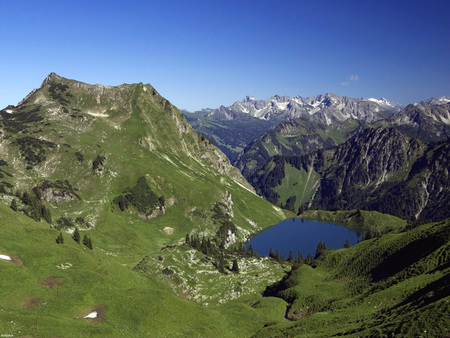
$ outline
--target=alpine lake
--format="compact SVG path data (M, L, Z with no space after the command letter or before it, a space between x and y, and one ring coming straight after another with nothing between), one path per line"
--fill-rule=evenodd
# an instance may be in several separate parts
M327 250L331 248L336 249L344 248L345 242L348 240L352 246L362 240L365 234L364 230L355 226L341 225L333 223L328 223L298 218L293 218L281 222L258 234L245 244L246 250L251 244L254 251L262 256L268 256L271 248L275 252L277 251L287 259L291 250L295 258L301 252L304 257L310 254L314 256L319 241L325 242Z

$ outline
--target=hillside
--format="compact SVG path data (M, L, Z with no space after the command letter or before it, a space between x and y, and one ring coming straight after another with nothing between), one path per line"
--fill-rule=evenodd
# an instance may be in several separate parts
M266 290L265 295L279 297L287 301L286 321L275 322L260 330L254 337L304 336L321 337L339 336L364 337L396 336L409 337L425 336L436 337L445 337L449 335L450 315L449 258L450 223L446 221L421 226L407 232L385 235L375 239L367 240L347 249L328 250L321 254L313 266L305 264L296 265L286 277Z
M233 163L243 174L245 178L250 179L251 174L260 170L272 156L280 155L285 156L302 156L317 150L329 148L345 141L363 128L392 127L397 129L406 135L427 142L439 142L447 140L450 134L450 116L448 103L437 104L425 103L410 105L386 119L379 120L371 124L356 119L350 118L342 122L338 122L328 125L319 123L303 118L298 118L283 122L273 129L266 132L252 141L248 146L244 148ZM437 100L427 100L436 103L442 102Z
M427 142L437 142L445 140L450 137L450 103L439 104L440 102L436 100L429 100L430 103L420 103L408 106L398 114L393 116L389 121L395 127L407 135L421 139Z
M287 217L288 213L273 206L255 195L252 188L219 150L191 128L179 111L147 84L126 84L115 87L87 84L63 78L52 72L41 85L16 106L10 106L0 111L0 199L0 227L2 235L0 254L13 260L0 260L2 283L0 331L15 335L93 335L140 336L149 332L159 335L175 334L212 336L226 331L230 337L253 331L247 324L234 324L233 310L244 316L261 316L251 309L229 308L222 309L208 308L181 297L161 278L162 272L156 269L149 274L140 273L134 268L146 257L158 257L162 248L184 244L186 234L209 238L216 245L230 247L254 233ZM92 243L93 250L72 240L76 229ZM268 319L264 313L253 325L260 326ZM98 319L82 319L96 310ZM273 272L272 281L280 277L280 269ZM252 286L256 289L264 288L268 281ZM61 234L65 243L57 244L56 240ZM223 212L222 218L217 218L217 209ZM224 276L223 285L229 283ZM252 288L244 294L256 291Z

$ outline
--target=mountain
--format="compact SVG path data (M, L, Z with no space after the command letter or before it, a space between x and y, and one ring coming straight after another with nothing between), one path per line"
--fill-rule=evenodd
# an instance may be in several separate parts
M411 219L425 218L424 219L440 220L450 217L449 206L450 179L448 173L450 143L448 140L438 144L426 144L419 140L411 138L392 128L378 128L376 129L364 129L342 144L327 150L321 150L305 156L275 156L258 172L251 175L250 180L260 193L270 200L287 205L291 209L296 210L306 204L310 207L322 209L339 208L347 210L357 208L375 210Z
M445 140L450 137L450 103L442 103L437 105L430 103L419 103L417 104L409 105L404 109L389 120L388 123L410 136L419 138L427 142L437 142Z
M316 151L320 149L327 149L344 142L351 136L367 126L364 122L350 118L342 122L328 125L308 120L301 118L297 118L280 123L277 127L261 135L251 142L239 155L233 164L240 170L244 177L249 178L253 173L258 172L265 163L272 157L277 155L290 156L302 156Z
M216 262L217 252L222 252L221 263L225 268L236 258L231 249L253 234L286 218L289 214L255 195L253 189L219 149L192 129L177 108L164 98L149 84L124 84L116 87L88 84L64 78L53 73L16 106L10 106L0 111L0 201L0 268L2 276L0 323L0 332L20 336L107 336L182 335L226 336L249 335L273 317L268 313L239 305L210 310L204 303L219 304L218 299L208 300L209 292L220 296L220 301L226 303L241 295L257 292L283 276L281 265L264 258L255 258L251 267L253 276L266 269L265 278L248 278L245 290L235 291L235 286L243 282L247 267L241 265L242 275L219 274ZM183 272L195 268L194 275L203 279L224 275L215 285L222 290L203 288L200 280L174 278L181 275L159 265L149 271L138 263L148 260L162 265L167 252L182 265ZM243 318L254 317L253 324L234 324L235 314ZM193 247L195 243L203 241L209 252L208 256ZM191 246L185 244L186 235L193 238ZM175 282L168 282L169 274Z
M426 142L440 142L448 139L450 132L450 124L449 104L436 105L428 103L409 105L387 119L379 120L371 125L360 120L349 119L345 121L329 125L319 124L303 118L293 119L282 123L278 126L256 138L239 154L234 163L247 179L254 171L258 171L271 157L276 155L291 156L301 156L316 150L330 147L342 143L355 133L364 128L375 128L380 126L396 128L411 137L420 139Z
M450 96L443 96L437 98L433 97L423 101L419 102L421 104L428 104L437 105L441 105L445 104L450 103Z
M291 119L300 118L308 119L313 122L329 125L342 122L349 118L357 119L369 123L390 117L392 111L398 109L399 105L386 100L378 101L374 99L354 99L329 93L315 97L304 98L300 96L293 97L276 95L265 100L258 100L251 96L247 96L243 100L228 107L222 106L213 111L185 114L186 118L196 131L203 134L210 139L229 157L231 161L235 161L238 153L257 137L276 126L280 123Z
M371 98L366 99L373 102L374 102L378 104L384 108L388 111L393 114L397 113L403 109L405 107L395 102L388 101L388 100L384 98L379 99Z

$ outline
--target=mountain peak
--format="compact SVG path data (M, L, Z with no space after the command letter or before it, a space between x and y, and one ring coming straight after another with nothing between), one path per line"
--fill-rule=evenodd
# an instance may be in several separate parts
M41 85L41 87L42 87L53 80L58 80L62 79L62 77L53 72L51 72L44 80Z
M243 102L249 102L256 101L256 98L252 96L247 95L243 100Z
M426 100L420 102L420 104L428 104L437 105L441 105L445 104L450 103L450 96L442 96L440 97L433 97Z

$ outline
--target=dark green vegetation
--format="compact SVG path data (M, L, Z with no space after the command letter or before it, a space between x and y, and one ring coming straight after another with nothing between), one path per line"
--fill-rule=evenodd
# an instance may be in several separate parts
M308 209L340 209L345 210L358 209L375 210L413 220L418 219L440 220L450 217L450 178L448 173L449 163L449 141L433 144L427 144L407 136L393 128L378 128L376 129L365 129L340 145L327 150L321 150L305 156L274 156L265 166L263 170L251 176L250 181L262 195L275 203L288 204L290 200L293 210Z
M394 220L382 225L378 214L362 210L345 215L322 212L320 217L335 217L361 222L374 231L372 239L342 250L329 251L322 247L316 261L311 256L304 259L259 257L250 250L242 250L243 242L253 234L292 215L255 195L251 187L218 149L191 128L180 112L149 85L138 84L109 87L81 83L52 74L16 107L10 106L0 112L1 149L0 170L0 256L1 289L0 333L17 336L165 336L246 337L254 335L284 335L305 333L316 336L351 333L355 335L398 332L418 335L420 329L445 336L443 328L448 327L448 288L442 282L448 277L448 224L401 224ZM433 165L444 159L435 145L436 157L425 157L422 162ZM297 197L290 202L296 209L301 199ZM285 320L286 309L288 318L302 320L291 323ZM97 318L83 318L95 311ZM412 319L415 326L404 327ZM28 153L38 155L28 160ZM307 218L312 209L302 215ZM260 296L267 289L268 296Z
M119 195L118 197L114 198L113 202L118 205L121 211L127 210L129 205L134 206L138 212L145 214L147 216L151 215L155 207L158 206L160 209L164 207L164 196L159 197L152 191L148 184L144 176L138 178L136 185L132 188L128 187L123 192L124 195Z

